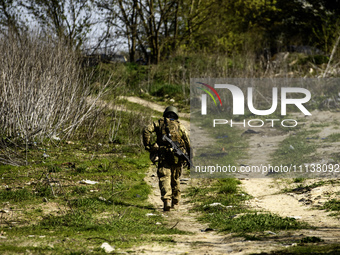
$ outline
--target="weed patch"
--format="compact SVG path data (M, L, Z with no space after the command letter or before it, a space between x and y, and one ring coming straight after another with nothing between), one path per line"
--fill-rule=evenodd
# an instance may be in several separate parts
M0 199L1 201L20 202L29 200L34 198L32 192L25 188L17 190L1 190L0 193Z
M228 165L235 166L239 164L236 160L247 156L242 152L247 147L247 143L246 139L241 138L242 130L231 127L227 125L219 125L215 128L211 128L211 124L214 116L207 118L198 117L191 121L196 121L202 130L208 134L206 138L207 141L211 140L208 146L200 147L195 151L195 155L193 161L196 166L212 166L221 165L219 166ZM196 178L220 178L233 177L233 173L219 172L218 171L209 173L210 172L196 171L196 169L190 173ZM192 141L193 147L195 147L196 141ZM198 132L194 136L199 136ZM193 136L193 131L191 134Z
M308 192L315 188L322 186L323 186L330 183L332 184L335 182L332 180L327 181L323 180L319 181L314 183L310 185L303 185L302 183L304 179L302 177L302 181L296 182L295 180L295 183L300 183L297 187L293 188L290 188L284 189L284 192L302 193Z
M310 131L308 132L304 131L300 131L299 133L290 136L284 140L279 144L279 148L275 151L273 155L273 159L276 165L300 165L304 163L308 163L311 159L310 155L315 152L317 147L314 143L311 143L309 139L306 138L313 135L314 131Z
M322 240L322 239L318 237L313 236L311 237L307 237L303 238L298 242L302 244L303 243L313 243L324 242L324 240Z
M254 253L251 255L304 255L308 254L317 255L340 255L340 245L336 244L320 245L317 246L312 243L313 244L301 244L297 246L294 247L290 247L283 250L275 251L268 253Z
M340 141L340 133L334 133L326 137L324 141L327 142L336 142Z
M247 233L264 231L269 230L273 231L282 230L297 229L301 229L308 228L307 224L299 222L292 218L285 217L285 218L272 214L268 214L248 213L236 218L230 218L224 222L225 228L222 229L222 231L228 231L238 233Z
M333 215L339 215L340 213L340 200L336 199L334 199L327 201L322 207L322 209L327 209L325 210L330 211L337 212Z
M208 222L210 227L219 231L235 233L252 237L248 233L270 230L271 231L310 228L307 224L299 222L292 218L284 218L277 215L264 213L256 213L246 208L243 202L251 197L250 196L241 192L238 186L240 182L236 179L229 178L227 179L222 179L206 181L204 187L196 188L192 188L189 194L193 200L200 203L196 206L194 210L202 212L201 221Z

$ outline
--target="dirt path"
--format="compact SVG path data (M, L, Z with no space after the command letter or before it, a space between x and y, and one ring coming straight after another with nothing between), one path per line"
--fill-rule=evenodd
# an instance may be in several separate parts
M247 203L248 205L258 210L268 211L279 215L283 217L292 217L306 222L316 227L316 230L298 231L301 234L319 237L331 243L337 243L340 238L340 223L339 218L330 217L328 211L316 209L327 201L333 198L339 198L340 186L331 184L325 185L308 190L296 193L292 192L288 193L282 193L282 190L288 188L295 188L299 185L292 183L290 179L257 178L259 179L250 179L242 180L242 186L245 191L255 197ZM249 153L251 157L248 163L253 165L270 163L270 155L277 147L279 143L286 138L290 134L285 134L275 131L269 131L272 129L265 129L263 133L255 134L250 138ZM332 124L335 120L339 120L340 114L329 112L313 112L311 117L309 117L305 124L306 128L316 127L322 127L318 133L320 138L323 139L333 133L338 133L336 125ZM333 154L338 147L338 143L332 143L332 146L319 143L317 150L316 155L322 155L321 161L316 163L328 162L332 152ZM328 179L309 179L306 184L310 185L317 182L326 180ZM323 127L327 122L329 126ZM334 179L335 181L340 179Z
M185 195L187 191L188 187L200 185L200 179L190 179L189 176L184 175L181 179L181 186L184 197L182 201L179 210L175 211L171 211L166 213L162 212L162 202L160 198L160 193L158 187L158 180L156 176L156 168L151 166L150 170L145 179L148 184L153 188L153 192L149 197L149 202L153 204L157 209L157 211L167 219L167 226L170 228L175 227L180 230L187 231L193 234L185 235L170 235L173 240L173 245L162 245L155 243L141 246L133 248L134 254L188 254L209 255L232 254L244 254L257 253L267 251L271 251L280 248L280 245L275 244L271 240L258 242L250 241L245 241L244 238L236 238L229 234L219 234L213 231L204 231L208 229L208 224L203 224L197 221L197 213L190 212L190 210L193 206Z
M127 97L123 96L120 98L125 99L130 102L139 104L150 108L154 110L159 112L163 112L165 108L165 107L160 105L156 103L151 102L137 97L131 96ZM189 118L190 116L190 114L186 113L179 113L179 117L182 118ZM188 121L187 124L189 127Z
M260 241L246 241L242 238L236 238L228 234L219 234L213 231L205 231L207 226L196 221L197 214L190 212L192 205L185 195L189 186L199 186L200 179L192 179L184 174L181 179L183 199L179 210L163 213L155 167L152 166L145 180L154 190L148 199L166 219L168 227L175 227L193 233L188 235L172 235L173 245L148 244L132 248L134 254L205 254L209 255L220 254L246 254L268 252L292 245L302 236L317 236L329 243L337 243L340 238L339 220L333 217L329 217L327 212L318 210L313 206L323 203L331 198L339 197L339 185L326 185L301 194L290 193L283 194L282 189L295 185L285 179L257 178L242 179L242 189L255 198L248 202L249 207L274 213L284 217L293 217L299 220L304 220L317 228L313 230L296 231L292 234L287 232L275 233L275 239L271 238ZM249 157L246 164L253 165L270 163L270 155L288 135L271 129L266 129L249 137ZM159 111L163 111L165 107L134 97L126 97L129 101L147 106ZM339 119L339 115L332 113L323 114L323 118L319 120L321 123L324 119ZM325 146L323 151L321 147L317 151L326 157L325 153L333 151ZM336 128L328 128L328 133L321 133L325 136L332 132L336 132ZM314 123L318 121L317 117L313 117L308 123ZM190 130L189 122L182 120L183 124ZM282 242L289 243L283 246ZM311 183L318 180L310 180ZM326 132L323 128L322 132Z

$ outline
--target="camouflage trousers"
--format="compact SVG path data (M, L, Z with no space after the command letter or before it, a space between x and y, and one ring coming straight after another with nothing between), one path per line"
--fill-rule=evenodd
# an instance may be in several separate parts
M182 170L182 168L181 164L171 165L170 165L165 162L160 162L159 166L158 167L157 173L159 180L159 186L161 193L161 198L163 201L167 199L171 199L175 202L179 202L181 198L180 183L180 178Z

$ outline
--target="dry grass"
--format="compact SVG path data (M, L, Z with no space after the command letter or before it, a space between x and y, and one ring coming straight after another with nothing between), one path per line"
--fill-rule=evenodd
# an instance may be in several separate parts
M0 38L0 135L0 163L17 165L22 163L12 149L25 145L27 150L29 144L47 137L57 136L61 137L70 136L90 114L95 104L88 105L86 99L91 90L88 75L83 74L77 53L66 47L63 42L56 43L36 35L31 36L26 35L19 39L12 37Z

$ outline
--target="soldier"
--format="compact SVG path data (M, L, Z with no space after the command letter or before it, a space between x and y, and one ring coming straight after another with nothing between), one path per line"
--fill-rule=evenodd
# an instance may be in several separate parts
M157 173L159 180L159 185L161 193L161 198L164 204L163 211L170 211L170 200L171 202L171 208L178 209L179 203L181 197L180 186L180 182L179 178L181 175L183 165L187 163L185 159L176 155L168 142L163 140L163 136L166 135L171 138L171 140L178 143L181 150L190 156L190 141L186 129L178 120L178 112L177 108L173 106L168 106L163 113L163 117L144 128L143 133L143 142L146 150L150 151L150 158L153 162L158 161L158 166ZM152 133L156 133L156 141L153 145L151 142L151 137ZM155 150L157 155L155 157Z

